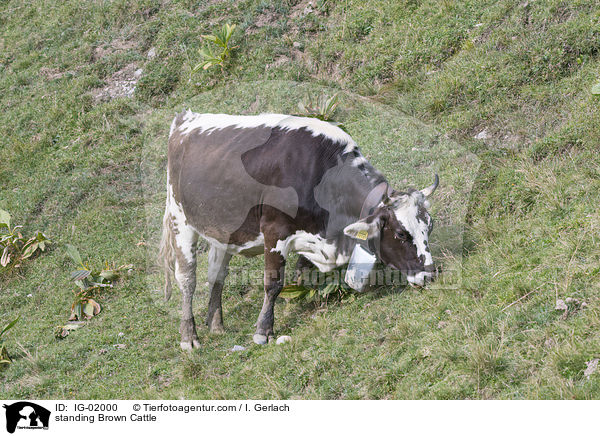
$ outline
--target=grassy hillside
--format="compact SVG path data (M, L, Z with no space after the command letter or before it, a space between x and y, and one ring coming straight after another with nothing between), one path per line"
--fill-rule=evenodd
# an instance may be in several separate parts
M0 3L0 209L8 210L27 235L41 229L53 242L48 251L11 272L0 269L0 325L22 316L5 341L14 362L0 373L0 398L600 398L600 374L583 375L589 361L600 356L600 252L598 242L600 191L600 103L589 91L600 79L600 7L593 1L370 1L277 1L266 0L58 2L40 1ZM251 333L263 299L260 286L226 285L224 300L226 335L213 336L200 326L201 349L189 354L178 350L178 297L164 304L158 291L161 277L152 263L161 215L165 139L173 113L182 109L244 113L296 111L300 99L338 91L341 101L338 115L373 163L398 187L428 183L434 170L440 173L442 185L434 200L438 260L447 271L443 281L420 290L384 288L322 304L280 301L276 307L276 332L294 337L290 345L251 346ZM66 323L73 299L72 264L64 249L70 242L95 266L105 261L135 265L130 273L99 298L103 312L63 340L54 338L55 327ZM193 74L202 37L227 21L238 24L234 53L223 72L218 66ZM198 321L206 311L205 254L201 256L195 311ZM261 269L262 259L235 259L233 269ZM450 237L463 220L466 232L459 248ZM556 300L570 298L587 304L569 303L569 311L555 310ZM247 346L247 351L229 352L235 344Z

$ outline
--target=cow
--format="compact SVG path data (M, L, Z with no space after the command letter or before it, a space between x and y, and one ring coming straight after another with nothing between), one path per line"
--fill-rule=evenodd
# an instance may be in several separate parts
M174 275L182 294L181 349L200 347L192 309L192 301L196 284L196 245L200 236L208 242L208 282L210 294L206 322L211 332L224 332L221 297L230 258L235 254L250 256L264 254L264 299L253 338L256 344L265 344L273 337L274 303L283 286L286 257L289 252L299 253L298 269L314 265L323 273L347 264L356 243L366 243L381 263L404 273L409 283L419 286L432 279L435 269L428 241L434 223L428 212L429 198L440 182L436 174L433 185L421 190L409 189L403 192L393 189L382 174L363 156L354 140L340 127L316 118L274 114L247 116L220 114L199 114L187 110L177 115L171 124L167 157L167 193L159 258L165 269L165 300L172 295L170 276Z

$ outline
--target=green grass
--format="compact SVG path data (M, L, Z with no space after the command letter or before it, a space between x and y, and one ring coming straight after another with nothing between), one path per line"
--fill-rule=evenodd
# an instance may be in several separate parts
M600 189L600 101L591 97L590 88L600 80L600 9L595 2L429 1L317 1L313 12L304 15L305 2L258 0L207 2L142 0L133 2L4 2L0 7L0 204L26 232L41 229L54 241L46 253L26 263L19 273L0 274L0 325L21 316L5 342L15 362L0 374L0 398L497 398L600 398L600 374L585 377L586 361L600 356L600 252L598 248ZM252 346L250 341L263 296L259 285L229 284L224 293L226 334L216 336L199 326L201 349L190 354L178 350L178 291L171 302L161 302L161 275L153 264L162 212L166 139L172 115L183 108L234 113L291 112L309 95L340 93L339 117L372 162L398 187L427 184L436 170L443 182L433 201L435 258L446 269L442 280L422 290L386 288L321 305L280 301L276 307L276 332L294 337L287 345ZM54 337L54 328L67 322L73 295L69 274L73 267L63 248L68 242L78 247L83 257L98 265L105 260L134 265L133 272L99 299L103 312L61 341ZM240 25L228 69L190 74L200 58L201 37L228 21ZM95 91L113 83L125 66L143 69L133 98L95 99ZM195 316L200 321L206 312L205 254L201 254ZM588 305L565 316L555 309L556 298L584 300ZM231 269L261 271L262 259L234 258ZM243 352L229 352L235 344L249 347ZM472 139L484 129L488 139Z

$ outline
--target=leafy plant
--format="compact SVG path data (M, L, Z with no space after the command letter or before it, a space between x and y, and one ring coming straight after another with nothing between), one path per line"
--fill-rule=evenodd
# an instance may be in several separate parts
M14 267L19 267L23 260L31 257L38 251L45 251L46 245L50 241L42 232L38 232L33 236L29 238L23 236L20 230L23 226L17 226L11 227L11 215L6 211L0 209L0 267L7 267L10 265Z
M96 300L97 297L104 289L113 287L113 283L119 279L123 270L129 269L133 265L124 265L117 267L106 262L104 268L100 269L94 269L86 262L84 263L78 250L73 245L67 244L66 251L67 255L77 264L79 268L71 273L71 278L79 288L74 291L74 300L71 306L71 312L70 321L90 319L101 311L101 306Z
M333 275L328 276L324 282L314 287L296 284L284 286L279 296L287 300L298 299L298 300L315 301L325 300L335 296L341 299L351 295L353 291L347 284L338 278L338 276L331 274Z
M206 70L215 65L219 65L222 71L225 63L230 56L232 51L238 46L230 46L230 41L238 25L226 23L219 29L208 35L202 35L203 39L213 42L213 45L205 45L199 49L199 53L203 60L194 67L193 72L195 72L201 69Z
M5 346L3 343L5 334L17 323L20 318L21 317L17 317L17 318L7 324L0 332L0 368L11 363L12 361Z
M309 96L306 102L299 102L298 105L301 115L305 116L314 117L324 121L332 121L339 105L339 98L337 93L332 96L325 95L323 94L315 99Z

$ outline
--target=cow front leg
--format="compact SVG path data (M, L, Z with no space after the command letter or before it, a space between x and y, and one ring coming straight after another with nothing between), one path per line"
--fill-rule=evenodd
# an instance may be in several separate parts
M259 315L257 323L257 328L253 338L254 342L258 344L266 344L273 335L274 315L274 307L275 301L283 286L283 282L285 273L285 258L277 252L270 252L274 245L270 246L265 243L265 259L264 288L265 294L262 309Z
M214 245L211 245L208 257L208 279L210 295L206 324L209 328L211 333L224 333L222 309L222 291L225 279L228 273L228 265L232 255L226 252L224 249L218 248Z
M180 326L181 341L180 345L182 349L187 350L200 346L199 340L197 335L192 306L196 283L196 268L197 264L196 253L196 245L198 237L194 232L188 229L183 229L176 237L176 246L175 277L178 285L182 293L182 314Z

